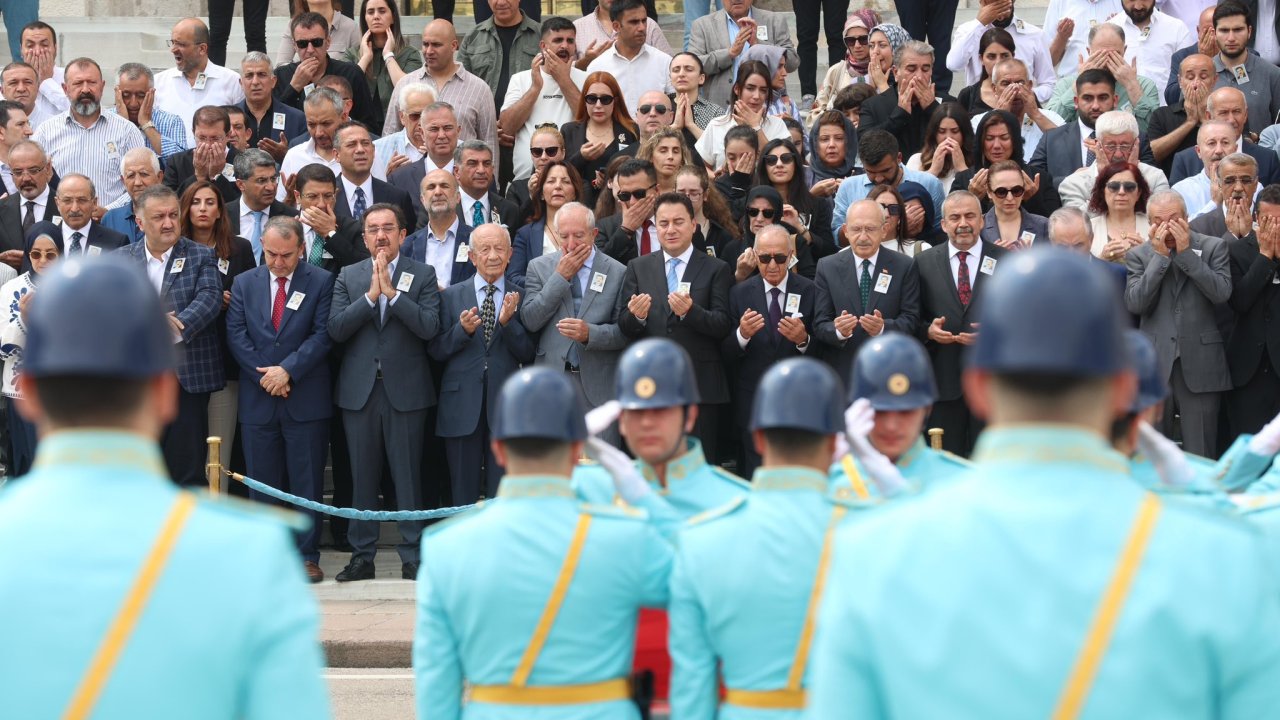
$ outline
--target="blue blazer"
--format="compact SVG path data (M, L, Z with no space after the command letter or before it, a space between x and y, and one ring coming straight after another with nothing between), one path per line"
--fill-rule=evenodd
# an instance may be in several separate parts
M326 419L332 415L331 380L327 355L332 345L327 329L335 277L328 271L300 261L290 284L289 297L303 296L297 310L285 306L279 331L271 323L274 295L269 269L263 265L240 274L234 280L227 318L227 341L231 356L240 367L239 419L246 424L265 424L277 419L304 422ZM280 365L290 376L290 391L287 398L273 397L258 384L262 375L256 368Z
M545 227L545 220L538 220L519 229L512 242L512 254L506 273L507 280L523 286L529 262L541 256L543 251Z
M173 248L163 275L160 296L166 312L173 312L184 325L177 375L182 388L189 393L205 393L225 388L225 376L215 322L222 308L222 285L213 250L182 236ZM118 251L137 263L139 271L145 273L147 252L145 241L127 245Z
M506 379L523 365L534 363L536 349L534 340L524 327L517 311L505 326L496 322L491 342L486 348L482 328L478 327L472 335L467 335L460 324L459 317L463 311L478 307L474 281L469 280L449 286L441 295L441 332L429 342L428 351L433 358L445 363L440 392L436 434L441 437L461 437L471 434L477 428L481 403L486 402L488 423L492 424L495 418L498 390ZM523 287L506 279L506 292L524 293ZM494 313L501 313L498 305Z
M143 239L143 234L136 222L132 202L123 206L109 210L97 224L124 235L128 238L130 243L137 243Z
M455 257L449 282L450 286L461 282L472 277L476 271L475 267L468 258L461 261L457 260L456 251L457 245L469 244L469 239L472 229L459 219L456 235ZM424 227L406 237L401 249L402 254L420 263L426 263L426 237L429 227Z
M1263 186L1280 181L1280 159L1272 149L1263 148L1245 139L1242 144L1242 151L1255 159L1258 166L1258 182ZM1203 162L1192 147L1177 152L1174 156L1169 181L1171 185L1202 172L1204 168Z

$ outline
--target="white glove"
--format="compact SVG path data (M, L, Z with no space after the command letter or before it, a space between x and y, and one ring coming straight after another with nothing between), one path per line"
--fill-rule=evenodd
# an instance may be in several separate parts
M848 444L843 434L837 434L835 449L831 464L839 464L845 455L851 453Z
M1186 488L1193 484L1195 473L1184 453L1170 440L1145 421L1138 423L1137 447L1140 452L1150 459L1163 485L1170 488Z
M586 442L589 451L612 477L615 490L620 497L629 504L637 504L652 492L652 488L637 469L633 461L624 452L592 435Z
M898 467L869 442L868 437L874 426L875 411L866 398L859 398L847 409L845 415L845 433L851 453L859 462L873 481L882 497L891 498L905 492L907 485Z
M585 419L588 435L597 436L611 425L620 415L622 409L620 403L615 400L611 400L587 412Z
M1280 452L1280 414L1250 439L1248 448L1250 452L1256 455L1270 457Z

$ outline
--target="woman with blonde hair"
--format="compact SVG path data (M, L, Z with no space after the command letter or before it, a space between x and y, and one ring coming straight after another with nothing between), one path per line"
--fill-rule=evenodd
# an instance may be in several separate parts
M654 165L657 176L658 193L662 193L674 191L677 172L685 166L694 164L694 159L680 131L668 126L662 126L642 143L636 154L637 159L646 160Z

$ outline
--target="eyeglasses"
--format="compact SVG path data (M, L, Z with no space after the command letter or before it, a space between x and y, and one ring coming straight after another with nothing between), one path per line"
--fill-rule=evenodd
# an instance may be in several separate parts
M375 237L382 235L393 235L400 229L398 225L392 225L374 226L366 227L364 230L364 234Z
M1137 182L1128 181L1111 181L1105 184L1106 189L1115 192L1135 193L1138 187Z
M644 200L648 194L649 190L655 189L656 185L646 188L633 191L619 191L615 193L617 199L622 202L630 202L633 198L637 200Z
M788 152L778 155L766 155L763 157L763 161L766 166L773 166L779 164L790 165L794 163L796 159L796 154Z
M696 190L676 190L681 194L691 199L698 198L702 197L703 192L700 188Z
M760 265L765 266L769 265L771 263L775 263L781 266L785 266L789 260L789 255L784 253L777 253L775 254L758 254L757 258Z
M555 146L548 147L530 147L530 155L535 158L540 158L544 156L544 154L549 158L555 157L559 152L560 148Z
M745 211L748 217L754 218L758 216L763 216L764 219L773 219L776 214L774 208L747 208Z
M1231 186L1236 185L1244 185L1246 186L1252 184L1256 181L1256 178L1252 176L1229 176L1221 178L1222 184Z
M32 250L29 254L30 258L35 261L40 261L46 259L51 260L55 260L59 257L59 253L55 250L46 251Z
M646 114L655 113L661 115L665 115L670 109L666 104L646 104L639 106L638 110L640 114Z
M844 37L844 41L847 47L853 47L859 45L867 45L869 41L869 35L864 35L860 36L848 36Z
M584 97L584 102L588 105L608 105L612 104L614 100L614 96L608 95L603 95L589 94Z
M47 168L46 164L26 169L20 168L12 168L11 172L14 177L18 177L29 176L33 177L41 173Z
M193 43L187 42L177 41L170 39L166 41L167 47L172 48L176 47L183 48L194 47L198 43Z
M1133 148L1136 143L1124 143L1120 144L1114 143L1102 144L1102 148L1105 152L1110 154L1123 153L1129 153Z
M1007 187L994 188L991 192L999 198L1005 198L1010 195L1016 198L1024 196L1025 188L1022 186L1016 186L1014 187Z
M327 40L322 37L320 38L316 38L295 40L295 46L299 49L304 49L309 46L313 48L320 48Z

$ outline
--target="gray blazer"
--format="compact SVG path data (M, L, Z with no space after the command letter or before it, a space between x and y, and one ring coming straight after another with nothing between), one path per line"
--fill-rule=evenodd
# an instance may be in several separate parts
M366 259L342 269L336 282L328 325L329 334L335 343L345 343L335 394L335 403L344 410L358 410L364 407L373 389L380 366L390 404L397 412L423 411L436 403L435 389L428 367L428 342L438 333L440 299L434 270L430 265L419 263L401 253L392 277L393 284L399 286L406 272L414 277L407 287L388 307L383 321L377 303L370 304L365 296L371 283L373 260Z
M1125 302L1128 310L1140 318L1139 327L1155 344L1161 377L1169 378L1175 359L1181 358L1183 377L1192 392L1215 392L1231 390L1232 385L1228 368L1223 335L1216 321L1214 305L1227 302L1231 292L1228 245L1219 238L1191 232L1191 252L1177 253L1167 258L1155 252L1150 243L1137 246L1126 255L1127 279Z
M591 274L604 273L604 288L598 292L588 287L582 297L581 312L576 316L589 323L589 338L587 343L578 347L581 381L588 401L593 408L615 397L614 377L620 351L629 343L617 324L617 307L626 267L597 248L592 259ZM529 333L538 333L535 364L563 369L569 349L576 343L559 333L554 325L561 319L574 317L572 291L568 283L555 269L563 253L558 252L534 258L529 264L525 278L525 294L521 304L520 319Z
M700 58L706 78L701 95L710 102L728 107L733 83L734 58L729 55L730 45L727 23L728 14L724 9L698 18L692 23L687 50ZM799 66L799 59L790 36L785 15L753 7L750 12L757 24L767 32L767 39L761 42L785 48L785 66L789 72L794 72Z

